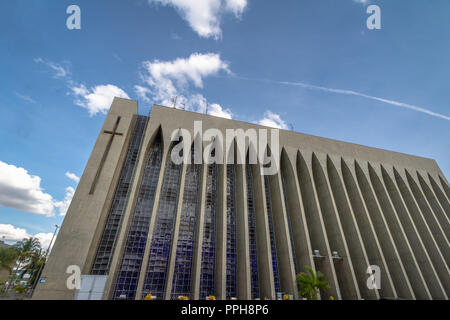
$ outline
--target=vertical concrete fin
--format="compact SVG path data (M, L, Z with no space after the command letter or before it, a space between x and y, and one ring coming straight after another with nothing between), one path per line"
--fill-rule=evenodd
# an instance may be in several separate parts
M420 190L429 207L433 213L434 217L437 221L437 222L442 228L448 241L450 238L450 232L449 223L448 219L443 210L441 206L434 196L434 194L429 187L426 182L422 178L418 172L414 175L407 170L405 170L409 180L413 180L418 187L420 187Z
M181 177L178 197L177 206L172 238L171 251L169 255L169 260L167 268L167 274L165 288L165 300L170 300L171 298L173 279L178 243L178 239L180 226L181 212L183 207L184 187L185 189L186 173L187 165L185 162L182 166ZM182 151L186 152L185 150Z
M307 163L303 154L306 156L307 151L297 152L297 173L299 181L301 194L305 210L305 214L315 261L316 269L322 272L329 282L329 290L326 292L321 292L321 296L327 300L331 295L338 299L342 299L341 293L333 261L331 257L331 252L321 212L312 174L311 163L312 157L312 153L308 153L310 161ZM319 250L318 254L314 254L315 250Z
M447 181L439 175L439 179L446 195L447 195L447 199L450 199L450 187Z
M368 177L369 173L367 168L362 168L355 159L355 169L357 180L370 216L374 224L375 230L378 236L387 263L399 297L409 299L415 299L415 295L404 267L395 243L383 214L379 203L372 185L369 181Z
M169 148L165 147L163 142L162 150L163 148L163 156L162 156L160 172L154 200L151 218L150 223L148 229L148 234L143 258L141 266L140 271L139 279L135 299L140 301L142 297L142 292L146 274L148 264L150 249L156 217L156 213L159 205L159 201L164 178L165 175L167 158L169 155Z
M447 298L444 290L435 270L434 266L424 245L421 235L418 230L409 210L397 186L387 173L383 166L380 166L381 170L382 180L386 188L387 193L394 207L409 244L411 245L412 251L422 275L433 298L443 299Z
M245 165L237 164L235 165L236 171L236 211L237 241L237 286L238 299L250 300L252 299L251 292L250 260L249 253L249 234L248 217L247 190Z
M369 289L366 283L368 274L366 272L369 265L370 265L364 244L353 210L351 206L349 197L345 188L342 177L333 162L336 162L339 169L341 169L339 159L329 154L326 161L327 172L330 186L336 206L336 210L342 225L342 229L346 239L347 244L352 260L354 270L362 299L378 299L380 298L378 290Z
M333 195L330 189L329 182L328 173L323 170L323 165L326 166L326 155L312 153L312 171L317 194L325 228L332 254L332 257L343 299L361 299L361 297L357 283L352 262L352 258L348 249L346 239L342 227L341 222L338 216L337 209ZM336 253L341 258L337 258L334 253Z
M373 223L366 205L364 198L357 182L354 162L351 161L347 164L345 160L341 157L341 171L346 190L350 200L351 206L355 215L355 218L361 233L369 260L369 265L376 265L380 268L381 274L381 287L379 290L380 297L398 297L396 291L384 254Z
M226 165L220 163L218 166L218 204L216 214L216 256L215 285L216 297L220 300L226 300L226 279L227 275L226 264L227 225L227 174Z
M195 301L199 299L200 289L201 265L202 251L202 242L204 231L205 210L206 202L206 191L207 173L207 164L201 164L201 177L200 182L201 184L199 198L200 196L200 206L198 214L197 226L196 231L194 250L192 277L192 287L191 289L192 297Z
M448 264L449 258L448 250L449 246L449 243L447 235L439 221L436 217L429 203L422 190L422 188L417 178L412 175L405 175L404 179L401 178L400 173L395 172L395 177L397 181L407 181L409 187L412 192L413 196L429 226L433 233L434 237L435 237Z
M120 269L122 263L126 245L128 240L129 232L134 219L135 213L136 203L139 196L139 191L141 187L147 161L148 161L149 154L157 139L162 139L162 131L161 126L156 127L156 130L152 130L147 126L144 136L142 145L135 171L139 174L133 180L133 184L131 188L130 198L127 205L124 217L123 225L118 240L118 246L115 251L113 259L111 263L110 274L105 289L104 297L112 299ZM164 154L164 151L161 142L161 153ZM159 170L158 179L162 176ZM164 166L161 162L161 168Z
M377 171L380 171L378 166L374 169L372 165L368 162L369 177L379 203L381 209L381 214L384 218L392 236L402 261L415 294L420 299L431 299L431 295L419 266L415 255L409 242L409 240L399 219L398 214Z
M448 262L449 255L447 249L446 251L447 261L445 258L436 239L441 234L440 230L433 232L430 228L416 200L412 194L412 192L407 183L394 168L393 174L395 179L391 180L396 182L402 196L405 201L405 203L421 237L436 271L447 293L450 292L450 283L448 280L448 276L450 273L448 266ZM441 237L439 241L444 241L445 246L445 238ZM390 171L389 174L392 179L392 174Z
M268 297L266 298L275 299L275 292L271 250L269 230L267 214L266 199L264 187L264 176L261 175L261 167L258 163L251 166L253 182L254 194L254 201L256 224L257 251L258 261L258 269L260 285L260 290L261 298Z
M296 277L294 265L293 254L290 232L289 223L287 215L283 188L280 171L278 170L276 174L269 176L269 182L271 198L274 230L276 240L277 260L278 258L280 280L281 290L296 297L298 294L296 283ZM271 155L273 157L279 155Z
M296 255L297 265L298 270L295 272L306 272L305 266L310 266L314 271L315 269L314 260L312 254L311 244L307 225L305 215L303 203L300 193L298 178L294 171L295 162L292 163L287 151L283 148L281 156L281 174L285 184L285 194L287 211L289 212L289 217L292 230L296 230L292 234L294 251Z
M436 217L441 225L443 226L444 231L446 233L448 239L450 236L450 229L449 227L450 221L447 214L446 214L444 209L439 202L432 189L422 176L416 171L417 176L423 192ZM446 211L450 205L447 205Z
M432 176L428 173L428 179L431 185L433 190L446 214L447 218L449 217L450 213L450 203L449 199L436 182Z

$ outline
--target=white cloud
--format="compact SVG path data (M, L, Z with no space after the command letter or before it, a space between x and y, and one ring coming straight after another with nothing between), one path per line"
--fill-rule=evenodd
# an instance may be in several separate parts
M16 92L15 91L15 95L21 99L30 103L34 104L37 102L30 97Z
M201 37L219 39L222 33L220 25L222 15L229 13L234 13L237 18L241 16L247 5L247 0L147 0L151 3L174 7L179 13L189 24L192 29Z
M55 201L54 206L59 209L59 215L61 216L65 216L70 205L73 197L75 193L75 189L74 188L69 186L65 190L65 197L63 201L56 202Z
M17 209L23 211L50 216L54 215L53 199L51 195L44 192L40 185L41 181L40 177L29 174L24 168L20 168L13 165L9 165L1 161L0 162L0 205L6 207Z
M106 114L110 107L115 96L116 97L130 99L127 93L120 88L114 85L109 84L105 85L99 85L94 87L88 90L85 85L81 83L81 85L71 87L73 94L79 98L74 102L78 105L85 108L89 111L90 116L94 116L98 113Z
M44 215L51 217L55 216L56 208L61 216L65 215L75 191L72 187L67 187L65 191L65 197L63 201L56 201L50 194L45 193L41 185L41 177L30 175L26 169L14 166L0 161L0 206L2 206L26 212Z
M66 177L67 177L72 180L76 182L77 183L79 182L80 178L76 175L75 174L70 172L67 172L65 173Z
M26 238L34 237L38 239L41 243L41 247L45 250L47 249L50 243L53 233L39 233L33 236L34 235L29 234L26 230L21 228L17 228L10 224L0 224L0 240L11 243L16 243L14 242L20 241Z
M151 97L157 103L168 106L172 106L175 103L171 100L177 96L176 107L199 112L205 112L208 103L205 97L201 94L191 92L191 87L198 88L203 88L204 79L209 76L215 75L220 72L231 73L229 69L228 64L221 59L220 55L211 53L205 54L194 53L187 58L179 58L172 61L147 61L143 63L144 72L141 77L148 87L139 86L135 86L135 90L138 96L142 98L145 102L149 102ZM224 109L217 103L209 104L208 110L208 114L227 118L231 118L232 114L229 109Z
M151 91L149 88L137 85L135 85L134 89L139 98L140 98L145 102L150 103L151 101L152 100L148 97L151 95Z
M282 129L288 129L288 128L287 124L283 121L279 115L267 110L264 114L264 118L258 121L259 124L264 126Z
M40 58L36 58L34 59L35 63L41 63L46 65L54 71L54 77L57 78L63 78L69 75L70 74L68 70L59 64L49 61L45 61L44 59Z

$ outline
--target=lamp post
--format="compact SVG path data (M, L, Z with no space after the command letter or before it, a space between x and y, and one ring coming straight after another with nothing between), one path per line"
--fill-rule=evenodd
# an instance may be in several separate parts
M37 273L36 278L33 284L32 285L30 296L31 298L33 294L38 281L43 268L45 264L51 247L54 239L59 228L59 226L57 225L55 225L55 230L52 237L49 245L45 254L44 258L44 262L40 267Z

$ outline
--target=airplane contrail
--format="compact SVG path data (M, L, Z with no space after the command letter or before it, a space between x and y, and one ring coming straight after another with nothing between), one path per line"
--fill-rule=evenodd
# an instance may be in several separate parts
M267 79L247 78L234 75L233 77L245 80L272 83L293 86L297 86L309 89L317 90L339 94L349 95L361 97L381 102L399 107L405 108L430 115L436 117L447 120L450 120L450 117L442 114L437 113L432 111L418 106L396 101L378 97L365 94L351 90L338 89L325 87L321 86L313 85L301 82L276 81Z

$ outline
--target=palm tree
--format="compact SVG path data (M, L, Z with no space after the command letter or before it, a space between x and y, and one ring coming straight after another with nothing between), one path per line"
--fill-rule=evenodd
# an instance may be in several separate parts
M15 248L19 251L18 261L18 265L16 269L16 276L14 277L13 284L18 279L18 275L19 269L26 270L28 265L33 264L33 258L35 259L34 262L36 262L36 255L41 256L41 245L38 239L33 237L25 238L15 244ZM21 273L22 275L25 273Z
M320 271L315 272L311 267L305 267L309 274L302 272L297 275L297 281L300 287L300 295L307 298L309 300L316 300L320 289L324 290L328 290L329 286L327 281L324 276Z

